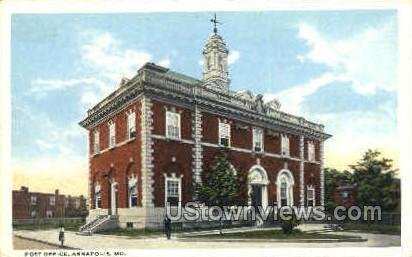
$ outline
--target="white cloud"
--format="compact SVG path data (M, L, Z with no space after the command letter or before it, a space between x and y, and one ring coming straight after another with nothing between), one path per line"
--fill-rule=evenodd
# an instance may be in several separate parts
M84 63L89 67L99 71L100 75L114 81L120 80L122 76L131 77L135 75L137 69L143 65L143 64L152 60L152 55L145 51L133 49L122 48L121 42L117 40L109 33L104 33L97 36L83 45L81 49L83 53L82 58Z
M166 58L168 59L163 59L159 61L158 65L168 68L169 67L171 63L170 59Z
M351 78L352 86L357 93L362 94L374 94L377 89L391 91L395 90L396 81L397 49L394 26L394 22L390 21L380 26L374 27L370 27L352 37L342 40L338 40L330 39L320 33L313 27L302 22L299 26L298 37L304 40L311 48L309 52L303 55L296 56L302 62L308 60L315 63L323 64L331 68L332 72Z
M235 50L231 50L228 56L228 64L231 65L237 62L240 57L240 53L239 52Z
M324 86L337 82L343 85L350 85L356 94L373 95L378 89L390 92L396 90L396 41L393 37L394 25L391 21L382 26L368 28L357 35L349 35L346 39L340 40L331 39L317 31L314 27L303 23L299 25L298 37L304 40L309 47L309 51L305 54L296 57L302 62L308 61L313 63L322 64L328 67L328 71L306 82L276 93L267 94L263 97L267 101L277 97L282 104L282 110L289 112L326 125L326 131L334 136L327 141L328 152L334 153L335 157L344 156L356 156L361 157L362 152L369 148L392 149L397 149L396 108L395 104L389 101L380 103L371 111L351 111L325 114L309 113L303 105L305 98L315 93Z

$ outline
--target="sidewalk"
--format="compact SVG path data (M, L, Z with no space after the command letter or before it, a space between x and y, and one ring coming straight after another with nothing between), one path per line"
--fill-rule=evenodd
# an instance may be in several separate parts
M255 242L247 240L232 242L204 241L191 241L189 242L176 238L176 232L170 241L163 237L151 238L134 238L120 237L108 235L101 235L95 234L91 236L86 236L78 235L74 232L68 232L65 232L65 246L77 249L143 249L176 248L239 248L262 247L266 248L271 247L361 247L370 246L375 247L400 246L400 236L394 235L370 234L365 233L343 232L328 232L337 234L359 236L368 239L366 242L343 242L321 243L302 243L282 241L274 242L267 241L259 242ZM44 242L49 244L58 245L58 228L51 230L27 231L22 230L13 232L14 235L33 240ZM317 229L314 227L310 226L303 229Z

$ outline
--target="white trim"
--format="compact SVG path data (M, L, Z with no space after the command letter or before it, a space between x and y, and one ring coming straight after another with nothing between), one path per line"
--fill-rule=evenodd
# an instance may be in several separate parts
M289 156L282 156L278 154L271 153L265 152L260 153L265 156L279 158L287 159L295 161L299 161L302 159L298 158ZM255 153L250 149L235 147L230 147L230 151L234 151L246 153ZM200 142L201 147L202 146L218 148L221 148L222 146L217 144L205 142ZM153 139L166 140L171 140L164 136L165 135L152 134L151 136ZM192 140L184 139L181 139L180 142L193 145L196 143ZM320 162L310 162L306 160L303 161L306 163L311 163L320 164ZM101 152L102 153L108 150L106 150L106 149ZM119 146L123 143L119 143L118 146Z
M306 193L307 197L306 197L307 199L306 204L309 208L309 201L311 200L313 201L312 206L316 206L315 187L314 189L313 185L308 185L306 191L307 191ZM312 198L310 198L309 199L308 194L309 196L308 191L312 191L313 192L312 194Z
M109 131L108 135L109 139L108 144L108 148L114 148L116 145L116 126L115 124L111 119L108 123ZM112 139L113 137L113 141Z
M268 197L267 186L269 182L266 170L261 166L261 165L257 164L251 167L248 172L248 205L250 206L252 202L251 195L252 185L261 185L262 187L261 195L262 207L263 208L265 209L268 205ZM249 178L251 177L252 173L256 172L254 171L258 171L261 176L261 181L257 181L251 182Z
M262 128L254 127L252 130L252 151L261 153L264 152L264 131ZM260 142L260 151L256 151L256 142L257 144L259 140ZM259 132L261 133L258 133Z
M127 112L127 133L128 137L126 137L130 140L135 138L136 137L136 112L133 110L129 110L131 111ZM133 128L134 128L135 137L132 137L130 129Z
M287 134L281 134L281 154L279 154L283 157L289 157L290 155L290 142L289 138Z
M167 174L166 173L162 174L164 175L164 204L165 208L167 206L168 188L168 181L173 181L178 182L178 192L179 198L178 205L179 209L181 207L182 195L182 181L183 175L178 176L177 177L175 173L172 173L172 176L167 176Z
M223 146L223 144L221 144L221 139L226 137L227 136L228 144L226 147L230 147L231 145L231 124L228 122L224 122L221 120L219 120L218 127L218 144L219 146ZM224 126L225 128L226 126L227 134L228 135L224 135L223 135L222 131Z
M304 180L304 136L300 136L300 148L299 146L300 152L299 172L300 192L300 205L303 206L304 206L305 202L305 198L304 185L305 185Z
M135 208L137 207L137 203L136 201L136 206L132 206L132 201L131 186L129 186L133 183L130 183L134 181L134 186L136 189L136 198L138 198L138 181L136 176L134 175L136 174L133 174L127 178L127 184L128 202L128 207L131 208Z
M293 188L295 181L294 183L294 178L292 173L287 169L283 169L278 173L276 182L277 192L277 201L279 208L281 205L281 180L284 176L286 178L287 186L287 205L289 206L293 206L294 204Z
M95 209L100 209L101 207L98 203L99 201L98 200L99 198L101 203L101 187L99 182L95 182L94 187L94 195L93 193L94 201L95 205L94 206ZM98 195L98 197L95 196Z
M166 110L165 119L165 134L166 138L180 140L181 138L181 118L180 113L169 110ZM178 135L174 137L174 133L169 133L170 126L171 126L175 127L174 124L169 124L170 117L171 117L174 116L173 118L177 118L177 126L178 130L177 131Z
M111 211L111 215L116 215L117 213L117 200L116 193L118 190L117 185L119 184L113 179L114 180L110 181L111 197L111 205L110 207Z
M307 160L311 162L315 161L316 160L315 147L314 142L312 141L308 141L307 144L307 154L308 152Z
M324 170L324 143L322 140L320 143L320 205L323 206L324 206Z
M100 151L100 133L98 129L96 129L93 134L93 154L95 155L99 153Z

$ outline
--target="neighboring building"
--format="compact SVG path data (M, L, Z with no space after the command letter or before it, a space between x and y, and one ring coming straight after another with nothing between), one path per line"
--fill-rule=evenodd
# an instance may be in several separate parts
M334 189L333 196L334 202L338 205L348 207L356 205L356 184L353 184L348 181L338 181L337 183L338 185L335 190Z
M84 196L82 195L78 196L74 196L68 195L65 199L65 216L68 217L86 217L88 214L87 202Z
M227 148L229 158L240 184L239 195L244 204L266 206L270 204L307 206L324 205L323 149L324 141L331 136L324 132L324 126L280 111L280 103L276 100L264 103L262 95L255 95L249 91L236 92L229 89L228 50L225 43L215 28L203 50L204 68L203 79L199 80L149 62L139 69L133 78L120 80L120 87L87 112L87 117L79 124L89 132L89 184L91 207L88 222L101 215L115 215L121 227L152 227L161 226L166 202L176 205L194 200L193 184L199 182L220 149Z
M67 208L66 207L68 203L65 195L59 194L59 190L55 190L54 194L50 193L30 192L28 187L22 186L20 190L12 190L12 215L13 219L36 219L55 218L66 217ZM77 198L79 201L79 207L78 211L82 210L83 206L85 209L85 200L83 196ZM84 212L82 217L87 216L87 209L85 214Z

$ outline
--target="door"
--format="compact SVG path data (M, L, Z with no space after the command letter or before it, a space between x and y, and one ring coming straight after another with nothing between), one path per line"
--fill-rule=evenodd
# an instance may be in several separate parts
M257 209L258 206L262 206L262 186L260 185L252 185L251 197L252 203L251 201L252 206L253 206Z

